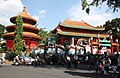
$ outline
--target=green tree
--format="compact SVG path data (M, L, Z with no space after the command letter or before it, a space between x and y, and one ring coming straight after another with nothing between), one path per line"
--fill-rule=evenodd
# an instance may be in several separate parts
M45 55L47 52L46 53L47 49L46 47L48 44L47 45L48 41L49 32L44 29L46 28L40 28L39 31L38 35L42 37L42 41L39 42L39 46L40 44L44 44L44 47L41 48L44 48L44 57Z
M48 35L49 37L49 32L44 29L46 28L40 28L39 31L38 35L42 37L42 42L41 40L40 44L44 44L47 43Z
M1 43L1 38L4 33L5 29L5 26L1 24L0 25L0 41Z
M40 28L39 31L38 35L42 37L42 41L40 41L40 44L46 44L46 46L48 42L48 38L51 37L55 37L55 35L50 32L46 31L45 28Z
M5 42L1 43L0 45L1 49L0 47L0 52L5 53L6 53L8 49Z
M16 18L16 22L14 34L14 45L13 50L14 48L14 53L17 55L21 55L21 53L23 50L23 43L22 38L23 26L23 22L22 17L19 16Z
M86 11L89 15L91 5L92 6L96 6L96 7L100 6L104 3L106 3L106 4L109 8L113 10L113 12L118 11L120 8L120 0L91 0L87 1L89 0L81 0L82 4L82 6L83 8L81 9L86 10ZM88 2L90 1L91 1L92 2Z
M5 30L5 26L1 24L0 25L0 45L1 49L0 47L0 52L6 52L7 48L6 50L6 43L3 41L1 41L2 35L3 35Z
M44 57L46 53L47 53L48 43L48 38L51 38L52 36L52 38L56 36L54 35L50 32L46 31L45 28L40 28L39 31L38 35L42 37L42 42L41 40L39 44L44 44L44 48L43 46L44 50Z
M120 18L114 18L116 19L112 19L110 22L110 20L106 22L103 26L104 28L105 26L105 29L103 33L105 33L113 35L113 37L114 41L117 37L118 40L120 37L119 33L120 35Z

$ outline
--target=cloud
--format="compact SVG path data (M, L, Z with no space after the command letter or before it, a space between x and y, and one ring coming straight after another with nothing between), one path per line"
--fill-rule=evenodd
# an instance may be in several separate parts
M38 14L42 15L47 12L45 11L47 10L42 10L38 12L40 13Z
M68 10L67 12L69 16L71 19L79 21L82 20L90 24L90 25L97 26L105 24L106 21L110 19L112 19L112 14L106 13L105 9L104 11L99 9L95 7L92 7L90 11L90 12L89 16L85 11L86 10L82 10L81 1L79 1L81 2L73 6L69 9Z
M110 19L109 17L108 19L108 15L111 16L110 14L107 14L107 17L106 14L95 14L93 15L81 17L81 19L87 21L85 22L89 22L89 24L96 26L102 25L105 24L106 21Z
M11 19L9 18L18 14L18 13L22 11L23 7L23 5L21 1L22 0L0 0L0 24L7 25L11 24L10 23L9 19Z
M47 10L40 10L38 14L33 16L33 19L34 17L37 21L41 18L44 18Z

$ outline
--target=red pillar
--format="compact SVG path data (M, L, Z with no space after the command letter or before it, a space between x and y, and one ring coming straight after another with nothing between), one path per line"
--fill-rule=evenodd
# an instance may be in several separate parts
M117 52L119 52L119 48L118 39L116 39L116 46Z
M113 55L113 44L112 46L113 42L112 35L110 36L111 46L111 52Z
M28 39L30 38L26 39L27 44L26 44L28 48L28 52L30 52L30 39Z
M63 44L63 38L61 38L61 44Z
M91 50L91 54L93 54L93 46L92 41L93 43L93 38L91 37L90 41L91 45L90 43Z
M100 54L100 38L98 33L98 54Z

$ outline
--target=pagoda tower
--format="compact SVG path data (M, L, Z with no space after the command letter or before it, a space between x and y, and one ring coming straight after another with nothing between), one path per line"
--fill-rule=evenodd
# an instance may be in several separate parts
M14 25L7 26L6 29L7 33L3 35L3 37L6 41L6 47L7 45L8 49L13 50L14 40L14 35L15 25L15 21L18 16L21 16L23 20L23 33L22 36L23 34L23 39L22 39L24 43L24 47L25 45L26 49L27 47L30 52L30 49L38 46L38 42L43 39L41 37L37 35L39 31L39 29L34 26L37 22L35 19L30 16L26 9L26 7L24 7L22 12L20 13L16 16L14 16L10 18L10 22L14 23L12 24Z

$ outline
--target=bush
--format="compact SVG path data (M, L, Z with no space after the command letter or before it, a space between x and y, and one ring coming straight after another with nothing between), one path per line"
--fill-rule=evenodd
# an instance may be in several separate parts
M16 55L11 52L6 52L5 60L6 59L10 61L13 61L13 59Z

